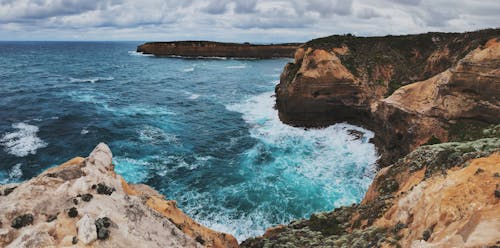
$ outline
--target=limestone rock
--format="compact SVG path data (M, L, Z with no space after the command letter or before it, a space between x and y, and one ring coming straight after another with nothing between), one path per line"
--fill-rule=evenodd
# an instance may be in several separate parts
M241 247L409 247L497 247L500 235L500 200L494 196L494 191L500 183L500 179L494 176L500 169L500 138L490 138L464 143L453 142L420 147L394 164L379 171L361 204L338 208L330 212L312 214L310 219L293 221L292 223L271 228L261 237L251 238L242 242Z
M291 125L311 127L328 125L340 122L347 122L363 126L375 132L374 142L378 148L381 156L378 163L385 166L395 162L400 158L433 138L442 142L455 139L449 130L454 126L464 126L472 120L482 125L491 124L500 124L498 116L499 110L500 54L499 50L500 29L489 29L474 32L462 33L432 33L416 35L377 37L334 36L317 39L306 43L296 51L294 62L286 65L276 89L276 104L281 120Z
M82 242L86 245L87 245L96 240L97 240L97 230L93 220L86 214L77 222L78 238L78 240Z
M4 223L0 229L0 247L65 247L75 245L80 246L89 245L96 247L238 247L235 237L211 230L195 222L153 189L144 185L135 186L127 184L123 178L115 173L112 163L112 154L108 146L101 142L86 159L78 157L56 167L49 169L38 176L18 185L10 194L0 196L0 223ZM13 187L12 185L0 186L0 190ZM14 223L18 230L5 223ZM178 228L182 223L183 229Z

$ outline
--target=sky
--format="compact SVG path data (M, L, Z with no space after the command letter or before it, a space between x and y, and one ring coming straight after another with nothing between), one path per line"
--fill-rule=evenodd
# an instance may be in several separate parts
M373 36L418 33L433 31L452 32L471 31L479 29L500 27L500 0L103 0L102 0L0 0L0 40L122 40L145 41L194 40L206 40L265 43L276 42L303 42L314 38L337 34L345 34L349 33L359 36Z

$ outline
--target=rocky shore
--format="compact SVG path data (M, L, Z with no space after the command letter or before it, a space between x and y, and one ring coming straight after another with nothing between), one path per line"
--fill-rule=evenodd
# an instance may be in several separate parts
M382 156L379 162L382 166L390 164L421 145L430 142L442 142L459 140L464 126L469 126L480 133L483 128L499 123L500 104L498 97L500 93L500 45L498 40L500 28L468 33L430 33L418 35L375 37L334 36L310 41L297 50L294 62L287 65L276 88L277 104L281 120L289 124L299 126L324 126L339 122L347 122L363 126L375 132L376 136L374 141Z
M293 58L295 51L301 44L295 43L261 45L245 43L243 44L237 43L228 43L205 41L177 41L175 42L148 42L137 47L137 51L146 54L152 54L156 56L170 56L193 57L215 57L238 58L255 58L259 59L274 58L278 58L282 57L287 58Z
M361 203L336 209L330 212L312 214L310 218L271 228L261 237L252 238L242 242L241 247L500 247L500 99L500 29L491 29L468 33L431 33L419 35L375 37L334 36L310 41L296 51L294 62L287 65L276 88L277 104L281 120L289 124L308 127L323 126L343 121L361 125L376 132L375 141L381 155L379 163L381 168Z
M335 209L330 212L315 213L308 219L302 219L268 229L263 236L251 238L239 244L233 236L211 230L197 223L176 207L175 201L170 201L148 186L129 184L114 172L111 150L104 144L99 144L87 158L78 157L51 169L24 183L0 185L0 247L253 247L500 247L500 28L468 33L432 33L417 35L377 37L332 36L311 41L296 50L293 63L287 65L276 88L277 106L282 121L296 126L315 127L346 121L375 131L375 142L381 154L379 171L361 203ZM180 45L173 43L149 43L142 45L138 51L160 55L199 56L232 56L218 54L236 47L206 43L187 42ZM234 55L238 57L242 52L236 48Z
M176 207L176 202L168 200L153 189L145 185L130 185L119 175L115 173L110 149L104 144L99 144L87 158L77 157L65 163L44 172L31 180L18 184L0 185L0 247L171 247L238 247L237 241L232 235L214 231L198 224Z

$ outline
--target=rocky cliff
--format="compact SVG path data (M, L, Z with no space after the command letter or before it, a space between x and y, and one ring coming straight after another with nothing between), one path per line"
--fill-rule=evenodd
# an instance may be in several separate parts
M486 138L469 142L455 143L446 143L420 147L394 164L379 171L361 204L338 208L331 212L312 214L310 219L293 221L292 223L271 228L263 236L246 240L240 246L256 248L260 247L372 247L500 247L500 138ZM497 130L500 137L500 125Z
M276 88L278 110L282 121L299 126L322 126L344 121L362 125L376 132L375 142L382 156L380 162L381 168L361 203L336 209L330 212L312 214L310 218L271 228L262 236L243 241L241 247L500 247L500 108L500 29L491 29L469 33L432 33L419 35L361 38L350 36L334 36L310 41L296 51L294 62L287 65Z
M0 185L0 247L145 247L238 247L238 243L233 236L211 230L195 222L176 207L176 202L167 200L153 189L145 185L137 185L127 184L122 177L114 173L111 150L104 144L99 144L87 158L77 157L59 166L50 169L30 180L20 184Z
M467 126L472 122L475 128L483 127L499 123L500 68L500 29L491 29L468 33L431 33L418 35L374 37L334 36L310 41L297 50L294 62L287 65L276 88L277 106L281 120L292 125L305 126L323 126L338 122L349 122L367 127L376 133L375 141L382 155L379 164L388 165L423 144L429 142L456 140L461 135L453 133L454 127Z
M217 57L240 58L257 58L261 59L282 57L291 58L294 56L295 50L302 44L295 43L279 44L263 45L231 43L227 43L204 41L179 41L175 42L151 42L143 44L137 47L137 52L141 52L145 54L152 54L158 56L171 56L194 57Z

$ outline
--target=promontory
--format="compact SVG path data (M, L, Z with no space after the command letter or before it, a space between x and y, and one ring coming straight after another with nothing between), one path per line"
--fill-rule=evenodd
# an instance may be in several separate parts
M285 57L286 58L293 58L295 51L301 44L297 43L269 44L232 43L227 43L207 41L176 41L174 42L148 42L137 47L137 51L146 54L152 54L156 56L169 56L192 57L213 57L236 58L255 58L260 59Z

